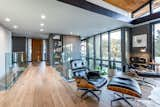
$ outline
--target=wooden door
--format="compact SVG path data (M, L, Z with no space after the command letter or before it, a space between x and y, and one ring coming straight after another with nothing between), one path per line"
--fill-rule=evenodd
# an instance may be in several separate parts
M34 62L38 62L42 60L42 40L38 39L32 39L32 61Z

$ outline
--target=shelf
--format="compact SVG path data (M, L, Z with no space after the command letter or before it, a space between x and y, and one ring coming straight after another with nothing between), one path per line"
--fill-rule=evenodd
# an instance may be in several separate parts
M61 63L61 59L62 57L61 56L63 48L62 45L62 36L60 35L54 35L52 38L52 42L53 42L52 46L53 52L52 54L54 55L52 60L54 65L53 66Z

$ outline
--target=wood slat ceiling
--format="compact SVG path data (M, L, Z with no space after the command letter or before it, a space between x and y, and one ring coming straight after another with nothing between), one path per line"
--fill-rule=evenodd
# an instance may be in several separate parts
M120 8L129 12L132 12L136 10L143 5L149 1L150 0L102 0L113 5Z

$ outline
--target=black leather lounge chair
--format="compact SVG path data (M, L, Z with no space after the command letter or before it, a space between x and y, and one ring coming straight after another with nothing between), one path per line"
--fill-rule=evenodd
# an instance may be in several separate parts
M88 94L89 93L90 93L95 96L98 100L98 101L100 100L99 96L98 96L94 93L97 91L101 92L100 88L104 86L107 82L107 79L102 77L101 77L99 73L95 71L89 71L86 66L86 64L80 59L76 59L78 60L72 60L71 63L71 67L73 74L74 77L79 91L80 90L86 91L81 95L81 99L82 98Z
M111 105L112 107L112 103L116 101L122 100L129 104L131 107L133 107L133 105L127 100L131 99L135 99L133 98L136 97L141 98L142 94L141 95L141 90L137 82L135 82L137 81L130 78L122 77L113 77L109 82L107 86L108 89L114 91L114 92L118 92L118 93L113 93L119 97L117 98L112 100L111 103ZM125 97L125 95L129 95L133 97ZM123 95L117 94L119 93L120 93Z

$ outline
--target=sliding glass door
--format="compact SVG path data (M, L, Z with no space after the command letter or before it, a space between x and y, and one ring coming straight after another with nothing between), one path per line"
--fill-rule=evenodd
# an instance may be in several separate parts
M155 61L156 63L160 63L160 23L156 24L154 24L154 52L155 54L154 53L155 57Z

